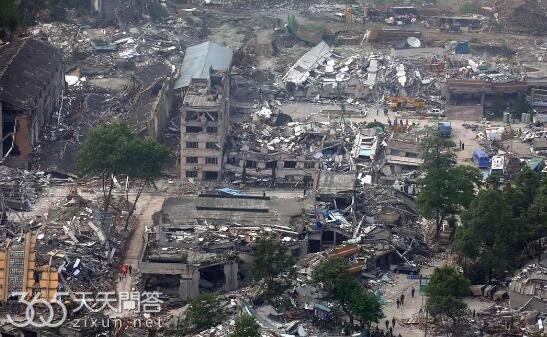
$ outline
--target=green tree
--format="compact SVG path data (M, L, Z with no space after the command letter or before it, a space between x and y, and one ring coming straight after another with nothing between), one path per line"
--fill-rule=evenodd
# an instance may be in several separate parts
M475 168L468 166L456 166L456 156L453 150L455 145L451 140L440 137L438 131L430 129L421 143L421 151L424 163L420 168L425 177L420 181L421 187L420 192L417 197L417 204L422 214L426 219L435 219L435 237L438 238L443 222L450 216L457 214L473 200L475 188L480 182L482 177L479 171Z
M16 1L10 0L0 0L0 29L7 29L13 32L20 24L22 19L22 15L20 7L16 3Z
M161 4L157 2L150 2L148 5L148 9L150 17L153 21L158 21L168 16L168 13L165 7Z
M247 314L243 314L235 323L235 330L228 337L261 337L260 326L256 320L251 316Z
M357 318L370 327L370 322L375 322L384 317L379 299L369 291L362 289L353 275L348 272L349 264L344 260L340 258L326 259L316 266L312 272L312 282L322 287L333 298L339 302L343 311L350 317L350 325L353 329L353 319Z
M280 241L273 237L268 236L259 238L256 243L253 255L254 257L254 261L252 265L252 272L256 279L265 279L268 290L272 290L274 283L274 279L282 274L286 273L288 275L292 274L294 268L295 260L293 256L291 256L287 249Z
M508 270L512 270L515 266L518 258L517 239L513 233L517 224L511 214L511 208L504 194L497 190L483 190L478 194L462 217L462 227L458 231L454 247L456 252L465 258L483 265L487 272L488 281Z
M76 156L76 166L79 173L84 176L97 176L101 177L104 200L104 211L108 212L114 186L114 175L127 175L130 181L129 187L133 186L137 188L136 200L131 205L126 221L126 226L134 212L137 202L144 188L160 176L167 161L169 152L165 146L160 144L156 140L139 138L126 124L120 123L102 125L92 130L80 148ZM127 189L127 198L129 202L129 189Z
M113 124L105 124L91 130L88 136L81 146L76 156L76 167L81 176L100 176L102 183L102 188L104 200L104 212L108 212L114 186L114 180L112 176L127 173L130 160L129 155L126 151L128 144L134 140L135 136L126 124L118 123Z
M547 235L547 178L544 177L541 186L537 190L533 200L527 212L527 216L530 226L530 240L537 240L536 250L537 252L538 262L541 258L542 249L541 243L541 239Z
M220 302L218 296L213 293L204 293L190 301L186 316L186 322L198 330L202 330L210 327L220 322L222 318L222 312Z
M166 146L152 139L133 138L133 141L126 144L126 150L128 159L127 168L127 175L131 181L130 186L135 186L137 190L135 199L131 206L126 218L125 228L127 229L129 221L135 210L138 201L145 187L154 183L154 180L160 177L169 156L169 152ZM127 190L127 200L129 200L129 187Z
M427 310L434 318L449 317L453 323L457 322L465 313L467 306L461 299L470 293L470 283L465 276L452 267L435 268L431 278L427 290Z
M531 111L531 107L529 103L526 99L524 95L520 95L515 103L515 104L512 109L512 113L514 118L516 118L520 119L523 113L528 113Z
M465 2L460 5L459 10L461 14L476 14L480 13L481 8L479 4L476 2Z

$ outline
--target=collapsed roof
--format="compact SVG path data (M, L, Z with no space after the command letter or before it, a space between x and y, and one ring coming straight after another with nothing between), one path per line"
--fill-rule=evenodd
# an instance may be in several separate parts
M296 84L301 84L307 80L310 71L316 68L320 65L332 55L332 50L330 46L323 41L321 41L302 56L287 72L283 78L284 82L290 82Z
M32 109L35 105L36 97L41 87L51 80L51 74L59 69L62 61L62 56L57 49L48 43L33 39L26 38L0 47L0 101L6 102L21 109Z

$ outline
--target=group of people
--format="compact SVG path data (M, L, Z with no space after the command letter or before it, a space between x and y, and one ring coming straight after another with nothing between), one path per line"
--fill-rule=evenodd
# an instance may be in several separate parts
M123 278L127 277L128 274L128 272L130 276L132 272L132 266L124 263L120 265L120 269L119 274L120 282Z
M389 326L389 322L390 321L386 320L388 328L384 329L381 329L377 327L370 331L368 335L371 337L403 337L400 333L396 335L393 334L393 330L394 324L395 318L392 319L393 325L393 326Z
M404 293L402 294L401 294L399 298L398 297L396 301L397 309L398 309L404 306L404 301L405 297ZM411 297L414 298L415 296L415 289L413 286L411 289Z

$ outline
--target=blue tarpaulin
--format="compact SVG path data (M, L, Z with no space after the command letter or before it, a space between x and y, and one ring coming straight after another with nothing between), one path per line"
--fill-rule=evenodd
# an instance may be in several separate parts
M463 42L458 42L455 47L455 53L458 54L471 54L469 41L461 41Z

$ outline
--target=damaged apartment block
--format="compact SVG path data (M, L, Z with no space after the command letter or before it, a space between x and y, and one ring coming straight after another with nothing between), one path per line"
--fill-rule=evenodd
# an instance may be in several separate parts
M233 50L211 42L206 42L188 48L181 67L180 76L174 86L175 93L181 106L181 177L196 178L200 180L218 180L222 177L224 145L229 124L230 95L229 90L229 77L233 54Z
M25 39L5 45L0 48L0 137L1 141L0 152L0 163L12 166L28 169L32 158L33 148L37 143L42 129L45 125L49 124L60 108L65 84L62 63L62 56L59 51L47 43L32 39Z

